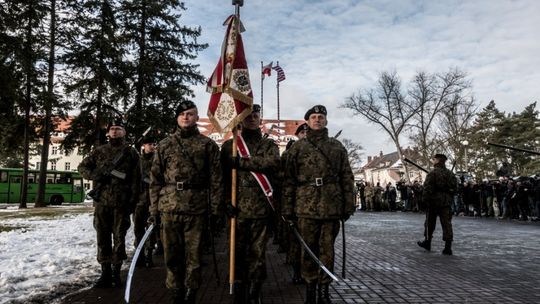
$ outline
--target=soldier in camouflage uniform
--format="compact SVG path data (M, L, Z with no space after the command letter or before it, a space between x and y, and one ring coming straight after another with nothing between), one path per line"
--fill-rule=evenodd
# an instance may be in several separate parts
M151 136L144 136L141 142L143 149L140 159L141 173L141 190L138 203L135 209L133 216L135 241L135 247L137 247L145 233L145 230L148 225L147 221L149 217L150 199L149 193L150 183L150 171L155 150L156 144L155 138ZM144 250L137 261L137 266L153 267L152 253L156 243L156 235L159 234L159 229L155 229L149 237L145 245Z
M288 152L285 179L283 215L290 221L298 220L298 229L307 244L329 270L334 270L334 244L340 228L340 220L346 220L355 212L354 187L354 177L349 163L347 151L339 141L328 137L326 110L324 106L318 105L308 110L304 117L309 127L307 137L295 143ZM330 303L329 291L330 277L322 272L305 250L302 250L301 269L302 276L306 283L306 303L311 304L316 303L316 293L318 283L318 303Z
M273 174L279 170L280 159L278 146L270 139L262 137L260 127L260 106L254 104L252 113L245 118L241 124L242 130L241 134L250 152L250 158L232 157L232 139L225 142L222 147L221 153L222 163L224 167L225 189L230 192L231 186L231 168L237 168L237 206L234 211L230 202L228 206L230 216L236 216L236 249L235 272L237 279L235 286L235 303L261 303L261 288L263 281L267 278L265 255L269 229L269 222L272 210L263 192L258 183L250 172L259 172L265 174L271 180ZM230 193L225 196L230 199Z
M430 252L432 238L436 225L436 219L439 215L443 233L443 239L445 242L445 247L442 253L448 255L452 254L451 246L453 239L453 234L451 220L452 215L451 208L454 193L457 191L457 179L450 170L446 168L445 163L447 159L445 155L436 153L432 160L434 168L426 177L424 184L423 197L427 207L425 224L424 225L424 232L425 240L416 243Z
M125 133L124 124L119 118L110 123L108 129L109 143L98 147L94 150L80 163L78 170L85 179L92 180L94 185L93 194L95 208L94 213L94 227L97 233L97 259L101 266L101 275L94 287L117 287L121 286L120 272L122 263L127 257L125 250L125 236L130 224L130 215L134 210L137 203L140 186L140 177L139 156L136 150L124 141Z
M194 103L190 101L183 101L179 106L176 112L177 122L179 127L176 132L160 142L151 167L150 206L150 222L154 222L159 213L161 220L161 237L164 248L164 258L167 271L166 286L173 291L174 303L195 303L197 292L201 284L202 235L207 223L208 214L212 221L219 216L222 203L222 169L220 163L219 148L216 143L204 135L200 134L196 123L199 118L197 109Z

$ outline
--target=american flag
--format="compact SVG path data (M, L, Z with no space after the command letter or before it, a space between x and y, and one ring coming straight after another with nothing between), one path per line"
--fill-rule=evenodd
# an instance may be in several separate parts
M277 65L272 68L273 69L277 72L277 81L280 82L286 79L285 74L282 68L278 65Z

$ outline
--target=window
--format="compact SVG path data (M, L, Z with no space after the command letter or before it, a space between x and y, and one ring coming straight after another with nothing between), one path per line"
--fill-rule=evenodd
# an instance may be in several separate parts
M40 165L41 163L40 162L36 162L36 170L39 170L40 169Z
M66 162L65 165L65 171L69 171L70 169L70 162Z
M8 181L8 172L3 171L1 172L0 173L0 182L3 182L4 183Z
M51 165L51 170L56 170L56 162L52 162Z
M58 147L53 146L52 149L51 155L56 155L58 152Z

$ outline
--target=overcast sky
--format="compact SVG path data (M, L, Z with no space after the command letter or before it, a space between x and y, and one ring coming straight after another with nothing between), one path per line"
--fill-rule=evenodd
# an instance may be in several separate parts
M417 71L437 73L456 67L466 71L473 83L473 93L481 107L494 99L498 108L507 112L522 111L524 107L538 99L540 89L540 0L457 0L453 1L377 0L360 1L350 0L273 0L246 0L241 12L241 19L246 29L243 38L256 103L260 103L260 62L279 61L288 79L280 83L280 111L282 119L302 119L306 110L316 104L324 104L328 110L329 128L331 136L343 128L342 137L351 139L365 147L365 156L377 154L381 150L387 154L396 150L385 133L348 110L337 108L347 97L361 89L372 89L381 72L395 70L406 85ZM205 78L210 76L217 62L225 30L221 23L235 11L230 0L186 0L188 10L183 13L183 22L188 25L201 25L203 32L199 42L209 43L209 48L199 54L196 62ZM276 119L276 80L274 72L264 83L264 117ZM210 96L202 84L194 88L196 95L195 101L205 114Z

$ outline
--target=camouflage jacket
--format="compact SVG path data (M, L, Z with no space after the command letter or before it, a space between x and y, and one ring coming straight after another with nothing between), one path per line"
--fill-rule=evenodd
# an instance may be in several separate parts
M143 206L150 206L149 187L150 189L150 172L152 164L154 153L147 154L143 153L140 158L141 178L141 191L139 197L138 205Z
M354 177L349 163L347 151L338 140L328 137L328 129L318 131L309 130L306 138L299 140L289 149L287 158L284 185L284 200L282 208L283 214L288 216L293 214L301 218L326 219L338 219L346 215L352 215L355 209L354 188Z
M84 178L94 181L94 187L99 186L99 203L105 206L121 208L127 208L128 211L132 212L138 202L140 186L140 177L139 156L136 150L123 142L117 146L108 143L98 147L91 152L78 166L78 170ZM108 176L106 171L114 169L118 171L126 174L126 178L123 180L113 176ZM121 160L113 169L111 165L119 153L123 153Z
M457 180L454 174L444 166L444 163L439 165L435 165L434 169L427 175L424 183L423 198L428 207L434 207L451 206L453 199L453 195L457 190Z
M271 208L262 190L256 180L250 172L259 172L265 174L274 186L276 184L274 176L279 170L280 159L278 146L270 139L262 138L261 130L243 130L242 135L250 152L250 158L241 158L239 162L239 167L237 171L237 206L240 211L238 217L251 219L264 218L270 216ZM224 167L224 172L226 199L229 203L231 196L231 172L230 161L232 153L232 138L223 144L221 152L222 163Z
M219 156L219 148L213 140L199 133L198 128L196 126L186 129L179 129L173 134L160 142L154 156L150 174L151 181L150 190L150 213L155 214L159 212L181 214L196 215L203 214L209 211L213 214L218 214L222 209L222 171Z

